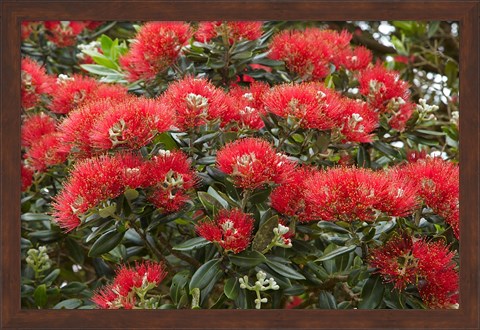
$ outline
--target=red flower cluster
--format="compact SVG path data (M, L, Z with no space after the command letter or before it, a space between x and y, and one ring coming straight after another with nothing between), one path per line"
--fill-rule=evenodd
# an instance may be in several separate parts
M271 42L269 57L275 60L280 60L285 62L287 68L301 77L305 80L314 80L321 79L328 75L330 71L329 64L333 64L344 67L351 70L356 70L366 67L371 60L372 56L370 52L366 48L351 49L350 45L351 35L346 31L339 32L328 30L323 30L316 28L308 28L303 31L284 31L276 35Z
M264 105L268 111L278 116L288 119L295 119L302 128L312 128L322 130L330 130L335 124L335 118L338 117L341 105L340 96L330 89L326 88L320 84L314 83L304 83L295 85L284 84L275 86L264 98Z
M55 132L44 136L29 147L26 152L25 157L32 168L38 171L43 172L49 167L57 165L62 163L66 161L68 154L61 150L61 142L59 132Z
M97 291L91 299L100 309L133 309L136 303L137 293L143 295L150 290L158 286L167 275L163 265L149 261L136 263L134 267L124 266L116 270L116 276L112 284L108 285Z
M154 136L160 132L164 132L172 128L175 123L175 117L158 101L143 98L133 97L119 102L115 102L115 106L111 108L95 121L90 131L90 140L94 148L102 150L107 150L121 147L131 149L137 149L149 143Z
M369 107L368 104L359 100L355 100L347 98L343 98L340 112L337 118L335 129L337 128L342 137L342 142L348 142L346 141L367 143L372 141L372 134L371 134L378 125L379 119L378 114Z
M26 118L22 126L22 146L25 150L24 158L25 158L30 169L42 172L44 172L48 167L63 163L67 157L67 153L60 148L61 146L60 136L56 129L56 121L44 113L40 113Z
M281 154L277 154L274 148L265 140L254 138L244 138L225 145L217 154L217 165L220 170L230 175L233 179L236 186L246 189L257 189L264 185L272 183L283 183L293 170L294 164L288 160L286 156Z
M67 231L75 229L81 222L80 218L90 209L117 197L129 189L146 188L147 197L164 212L173 212L178 210L188 198L186 192L195 185L195 176L185 155L180 152L166 152L149 161L144 161L139 157L129 153L123 154L119 153L113 156L102 156L83 160L75 164L68 181L64 185L64 189L57 195L53 204L54 210L54 217L59 225Z
M391 216L404 216L410 213L417 205L414 186L385 172L375 172L371 170L359 168L340 168L318 171L305 182L309 189L306 193L307 212L310 216L310 220L317 220L334 221L339 220L351 222L357 220L370 222L374 221L381 212L385 213Z
M377 268L384 281L393 283L395 288L399 290L405 289L407 285L412 284L417 286L423 301L431 308L452 308L452 305L458 303L458 275L453 261L454 253L449 251L447 247L441 242L428 242L424 240L418 240L405 235L394 237L384 245L372 251L369 257L371 266Z
M77 41L77 36L83 32L87 27L89 23L88 21L48 21L44 22L47 39L59 47L66 47L75 45Z
M218 118L222 118L228 109L225 93L205 79L198 79L188 76L182 80L171 83L163 96L161 101L172 114L176 113L177 121L177 126L182 130L190 130L198 126L204 125L207 121L212 121Z
M345 48L339 52L341 53L335 55L332 59L333 64L338 67L343 67L349 70L354 71L364 69L372 62L372 55L371 51L366 48L362 46L358 46L354 48Z
M259 130L265 126L261 116L265 114L263 103L263 95L269 90L269 86L265 83L255 81L248 86L248 88L243 88L238 85L229 90L229 109L222 119L222 125L225 126L233 122L239 129L244 129Z
M258 39L262 34L262 22L248 21L235 21L227 22L214 21L210 22L201 22L198 27L198 29L195 34L195 40L202 42L208 42L215 37L224 35L228 37L230 44L243 39L250 40Z
M90 102L79 108L69 113L68 117L61 123L59 129L62 134L61 138L64 144L63 149L81 156L89 156L97 151L102 151L119 148L137 149L149 143L157 133L167 131L175 126L175 118L159 101L136 97L126 97L122 99L101 99L95 102Z
M56 121L51 117L42 112L42 113L26 117L23 123L22 122L21 133L22 147L29 147L37 142L44 136L56 132Z
M21 190L22 192L27 190L32 184L33 180L33 176L34 172L28 167L23 164L23 162L22 161L21 170Z
M366 97L369 104L380 113L385 113L390 115L390 126L395 129L401 131L405 128L406 123L413 113L414 105L409 101L410 93L408 83L400 79L399 72L388 70L379 64L367 68L359 72L358 79L360 86L360 93Z
M459 167L454 163L445 161L440 158L424 158L413 162L399 169L398 174L416 186L416 193L426 206L430 208L437 214L444 218L446 223L450 224L456 237L459 238Z
M278 212L291 217L297 217L301 221L305 221L309 220L311 216L307 212L306 193L309 189L307 182L314 174L313 168L296 168L289 176L287 181L274 189L270 195L271 207L275 209Z
M366 103L342 97L334 91L317 83L302 83L295 85L278 85L265 95L264 100L265 107L268 111L286 119L293 120L295 124L307 129L332 130L341 136L343 142L371 142L371 133L378 125L378 114L369 107Z
M28 109L37 105L41 100L42 96L51 95L52 91L52 86L54 86L55 80L50 76L46 72L37 62L29 58L23 58L21 64L21 88L22 108Z
M192 31L190 25L182 22L149 22L142 26L138 32L134 42L130 45L130 49L128 53L120 58L120 65L128 72L127 79L130 81L135 81L140 79L153 80L157 74L165 70L175 62L182 48L192 36Z
M119 99L124 99L127 95L127 90L125 87L118 85L109 85L100 83L93 78L81 76L82 75L74 75L71 77L63 80L59 79L56 85L55 92L50 108L52 112L60 114L66 114L75 109L92 101L107 98L118 100Z
M232 210L221 210L213 221L203 221L197 224L196 230L199 235L210 241L218 243L221 246L227 251L231 251L234 253L238 253L244 250L249 246L254 223L254 219L249 215L244 213L238 209L234 209Z
M153 187L153 191L149 199L157 208L161 209L164 213L168 213L177 211L183 206L185 202L189 200L188 191L194 187L197 181L195 173L191 168L187 156L179 151L161 151L158 156L154 157L149 166L148 170L154 179Z

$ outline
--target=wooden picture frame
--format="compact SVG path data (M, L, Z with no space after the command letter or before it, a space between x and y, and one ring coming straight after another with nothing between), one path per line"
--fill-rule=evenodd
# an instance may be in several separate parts
M430 328L435 329L456 328L473 329L479 327L479 211L480 145L479 112L479 1L462 0L458 1L427 0L421 1L314 1L274 1L268 0L238 1L179 1L127 0L97 1L87 0L65 1L56 0L44 1L3 0L1 16L1 64L0 199L1 220L0 224L1 260L1 327L10 329L23 328L130 328L195 329L246 328L257 329L300 328L304 329L325 328ZM20 147L20 27L21 20L50 20L64 20L305 20L450 20L460 22L460 88L461 92L460 141L460 211L462 238L460 257L460 309L454 310L264 310L164 310L160 311L144 310L127 311L99 310L22 310L20 303L20 168L17 163Z

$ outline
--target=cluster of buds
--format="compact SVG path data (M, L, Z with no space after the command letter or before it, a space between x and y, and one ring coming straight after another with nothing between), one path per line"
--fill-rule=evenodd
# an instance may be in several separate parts
M248 276L246 274L243 278L239 278L240 288L245 289L256 292L257 298L255 299L256 309L261 309L261 304L269 302L267 298L262 298L260 292L266 291L271 289L272 290L278 290L280 288L273 278L266 279L267 276L265 272L260 271L256 274L257 280L253 286L250 285Z
M34 270L35 274L35 278L39 277L41 273L51 268L52 263L47 253L47 249L45 246L41 246L37 249L28 249L27 254L26 263Z
M416 106L416 110L418 111L419 115L419 121L437 120L433 113L434 112L438 110L440 108L436 105L429 105L427 104L425 99L421 98Z
M283 224L279 223L277 227L273 228L274 237L273 237L271 242L268 245L262 252L264 254L271 250L272 248L276 246L284 248L291 248L292 246L292 242L290 238L289 231L290 231L289 227L283 225Z

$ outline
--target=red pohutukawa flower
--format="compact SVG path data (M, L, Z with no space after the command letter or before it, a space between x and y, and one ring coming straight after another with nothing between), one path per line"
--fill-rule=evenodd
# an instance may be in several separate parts
M175 118L169 110L158 101L144 98L130 97L121 102L115 102L115 105L103 114L92 126L90 130L90 140L94 148L104 150L119 148L137 149L148 144L157 133L165 132L173 127L175 123Z
M316 28L308 28L303 31L284 31L274 36L271 43L269 57L275 60L279 60L284 61L288 70L295 73L300 76L305 80L316 80L321 79L328 75L330 71L329 65L335 56L351 46L349 43L352 36L346 31L339 32L328 30L323 30Z
M322 130L330 130L334 125L334 118L338 117L340 109L341 103L340 97L333 91L319 84L313 83L301 83L303 84L293 85L285 84L276 86L264 96L264 106L270 112L278 116L296 121L298 125L304 128L312 128Z
M289 176L287 181L274 189L270 196L271 206L278 212L291 217L297 217L301 221L308 221L311 217L306 208L305 193L309 188L306 183L310 177L314 174L313 169L309 168L296 168Z
M57 132L55 132L44 136L30 146L25 155L26 160L31 166L31 167L37 171L44 172L49 167L57 165L63 163L67 158L68 154L61 149L61 141Z
M128 81L135 81L141 79L150 80L173 64L177 59L182 48L191 37L193 33L189 24L181 22L149 22L142 26L138 32L132 44L128 53L120 58L120 63L124 69L128 72L127 77Z
M150 261L136 263L134 267L123 266L117 269L115 278L112 284L106 286L96 292L91 299L100 309L133 309L137 301L137 294L143 296L150 290L158 286L167 275L163 265Z
M222 119L222 125L227 125L230 123L235 123L238 129L246 129L259 130L265 126L261 116L265 114L265 112L262 99L264 94L269 90L269 86L265 83L261 82L254 82L247 88L243 88L239 86L233 87L229 92L229 110L226 111Z
M52 91L52 87L56 81L46 73L45 69L40 66L37 62L29 58L23 58L21 64L21 89L22 107L26 109L34 107L41 101L42 95L50 95Z
M59 47L66 47L75 45L77 40L77 36L87 27L88 23L87 21L47 21L43 23L47 31L46 35L47 39Z
M409 285L416 285L423 300L429 308L450 308L458 302L458 275L453 261L454 253L449 251L447 247L441 242L428 242L424 240L414 239L406 235L394 237L384 245L372 251L369 260L371 266L377 268L379 273L385 282L393 283L394 287L399 290L403 290Z
M221 118L228 109L226 99L224 92L216 87L205 79L198 79L188 76L182 80L171 83L160 102L164 103L171 113L176 113L177 119L177 126L182 130L190 130L194 128L205 124L218 118Z
M399 174L416 186L416 193L426 206L430 208L437 214L444 218L446 223L448 223L452 228L456 237L459 239L459 168L456 164L437 158L428 158L420 159L399 169Z
M213 220L208 220L199 222L196 227L196 230L199 235L212 242L216 242L227 251L231 251L236 254L244 250L249 246L254 223L254 218L238 209L234 209L232 210L221 210Z
M377 113L366 103L362 101L345 98L341 100L340 110L337 114L337 118L334 118L335 129L340 133L342 142L358 142L367 143L372 141L372 133L378 125L379 119L378 113Z
M149 200L164 213L169 213L178 211L191 198L188 194L191 189L195 186L197 179L195 172L193 171L186 155L180 151L165 151L161 150L158 155L154 157L150 163L148 168L151 178L151 183L153 190L149 196Z
M56 121L51 117L42 112L42 113L29 116L25 118L21 128L21 138L23 147L29 147L40 140L44 136L52 133L56 131Z
M343 67L349 70L355 71L356 70L365 69L372 61L372 52L363 46L359 46L354 48L346 48L332 58L333 64L339 67Z
M22 161L21 170L21 190L22 192L27 190L32 184L33 180L33 174L34 174L33 170L29 167L23 164L23 162Z
M293 171L294 165L285 155L276 153L275 149L266 141L258 138L244 138L225 145L217 154L217 165L220 170L232 177L236 186L246 189L256 189L267 184L284 182L290 173Z
M414 107L412 103L408 101L410 94L408 83L400 79L399 73L395 71L386 69L382 65L378 65L372 66L360 71L358 79L360 86L360 93L366 97L369 104L377 111L381 113L385 113L390 115L390 124L393 129L403 131L406 123L413 113Z
M132 186L132 182L142 185L150 180L149 171L145 169L145 165L138 157L131 154L117 154L113 156L102 156L83 160L76 163L63 189L55 198L53 205L54 210L53 215L58 225L68 231L75 229L81 222L80 218L89 210L101 203L117 197L124 192L128 188L139 188L136 186ZM145 175L143 179L136 178L133 180L131 176L139 174Z
M103 114L116 106L117 102L112 99L100 99L100 100L88 103L68 113L68 115L61 123L58 129L61 134L60 138L62 142L62 150L81 158L93 156L94 152L93 148L90 142L90 133L96 121L103 116Z
M225 35L231 44L235 41L244 39L249 40L259 39L262 34L262 22L248 21L234 21L228 22L214 21L212 22L201 22L195 34L195 40L202 42L208 42L212 39L218 36Z
M372 222L382 213L392 216L404 216L411 213L417 204L415 197L415 187L384 172L375 172L371 170L359 168L344 168L340 167L317 172L305 182L309 189L305 192L306 198L307 211L311 216L311 220L335 221L339 220L351 222L356 220Z
M58 79L51 105L51 111L60 114L66 114L75 109L90 102L98 100L102 98L110 98L116 100L121 100L127 97L127 88L120 86L115 86L103 84L92 78L79 75L74 75L68 78Z

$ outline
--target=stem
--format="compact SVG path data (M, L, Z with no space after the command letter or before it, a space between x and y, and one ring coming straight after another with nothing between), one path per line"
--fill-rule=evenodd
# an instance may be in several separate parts
M247 206L248 200L250 196L252 191L250 190L244 190L243 194L243 198L241 204L241 209L244 210L245 210L246 206Z
M138 227L135 223L135 221L133 221L130 223L132 227L140 236L144 242L148 250L161 261L163 262L169 271L173 269L167 260L159 250L148 241L147 237L145 232Z

